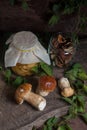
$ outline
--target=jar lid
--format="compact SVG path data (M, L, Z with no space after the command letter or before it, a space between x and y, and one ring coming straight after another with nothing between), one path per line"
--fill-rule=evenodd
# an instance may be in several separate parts
M16 65L17 63L26 64L37 63L43 61L48 64L50 64L50 58L46 50L40 43L38 40L37 36L31 32L27 31L21 31L23 32L19 32L11 36L6 42L6 44L10 43L9 47L5 53L5 67L17 66Z
M13 38L12 43L15 47L21 50L27 50L34 46L38 41L38 38L35 36L37 35L35 35L31 32L25 31L21 31L23 32L19 32L15 34Z

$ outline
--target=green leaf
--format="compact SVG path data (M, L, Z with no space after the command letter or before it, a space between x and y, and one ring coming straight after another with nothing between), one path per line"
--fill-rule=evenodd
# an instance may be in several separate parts
M77 98L77 96L75 94L72 98L72 100L74 103Z
M87 85L84 84L83 87L84 90L87 94Z
M70 81L71 82L75 82L76 81L76 77L73 76L73 74L65 74L65 78L66 76Z
M85 114L81 114L82 119L86 122L84 123L87 123L87 113L83 113Z
M11 76L12 74L10 69L7 69L5 72L5 78L8 84L9 82L10 84Z
M58 122L58 119L55 117L54 116L52 121L53 125L56 125L54 124Z
M47 126L47 130L52 130L52 126Z
M77 95L77 108L78 112L85 112L85 103L84 96L80 95Z
M77 75L77 71L73 69L70 70L65 72L65 77L66 77L71 81L76 81Z
M66 125L66 129L68 130L72 130L72 129L69 124L64 124Z
M72 128L67 124L65 124L60 126L59 125L58 130L72 130Z
M66 97L62 97L62 99L66 101L67 103L72 104L72 100L71 99Z
M74 64L71 69L65 72L65 77L67 77L70 80L71 83L75 83L75 81L77 81L79 78L80 80L86 80L87 79L87 75L84 69L83 69L83 67L81 66L81 64L78 63ZM79 87L77 86L77 87ZM77 84L76 84L77 85Z
M78 89L82 89L84 85L82 81L81 80L77 80L75 83L75 87Z
M49 118L46 123L46 124L50 126L51 124L52 126L52 123L53 117L51 118Z
M22 2L22 7L25 11L29 8L28 3L24 0Z
M67 130L65 126L66 125L62 125L58 127L58 130Z
M48 128L45 124L43 127L44 127L43 130L48 130Z
M81 113L85 112L85 110L83 106L78 106L77 109L77 111Z
M44 130L52 130L52 129L56 124L58 120L56 117L52 117L50 118L46 121L44 126Z
M69 111L69 115L72 115L72 118L75 118L77 115L77 106L74 102L73 105L70 106Z
M82 68L82 65L78 63L74 64L73 67L74 69L81 68Z
M52 76L53 75L53 71L52 66L49 65L43 62L42 63L41 61L39 65L32 68L32 71L37 74L41 76L43 75L47 75Z
M57 124L58 119L55 117L51 117L53 118L49 118L46 123L47 126L51 126L51 127L55 125L56 122Z
M60 18L59 16L54 14L50 19L48 23L49 25L53 25L57 24Z
M16 87L17 87L21 84L23 83L24 79L25 78L19 76L17 77L16 78L12 84Z
M66 74L68 74L69 77L70 75L74 77L77 77L77 74L78 70L76 69L72 69L66 72Z
M51 66L43 62L40 63L41 68L47 75L52 76L53 74L53 70Z
M81 72L78 73L78 78L82 80L87 80L87 74L83 72L79 73Z
M39 71L39 66L34 66L32 69L32 70L34 73L38 73Z
M72 115L73 114L68 114L62 117L66 120L66 121L73 118Z

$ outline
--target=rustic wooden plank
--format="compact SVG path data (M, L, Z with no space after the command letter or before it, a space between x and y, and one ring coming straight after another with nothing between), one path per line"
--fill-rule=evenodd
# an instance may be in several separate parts
M1 74L0 77L0 130L31 130L33 126L34 125L39 126L46 120L50 117L52 116L56 116L59 117L67 112L69 106L64 102L60 100L60 96L57 88L54 92L53 92L49 94L50 95L46 97L47 103L47 105L45 109L41 112L37 110L27 103L23 103L22 105L17 105L14 99L15 88L14 88L11 86L7 86L7 85L4 80ZM86 59L87 53L87 40L84 42L83 40L81 43L78 47L75 55L73 61L81 63L85 68L87 71L87 57ZM55 78L58 78L58 73L54 68L55 73L54 74ZM30 77L29 80L32 84L32 81ZM36 82L34 82L33 87L36 85ZM33 81L37 78L33 77L34 78Z

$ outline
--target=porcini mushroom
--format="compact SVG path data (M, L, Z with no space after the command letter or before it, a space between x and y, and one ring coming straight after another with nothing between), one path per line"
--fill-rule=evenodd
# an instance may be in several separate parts
M39 84L36 91L38 94L45 97L46 96L51 92L55 90L53 89L55 89L57 84L55 78L51 76L41 76L39 80Z
M73 95L75 93L73 88L71 87L68 79L64 77L63 77L61 78L60 78L58 82L58 86L60 87L61 91L61 95L65 97L69 97Z
M36 108L41 111L45 108L46 104L46 100L41 96L32 92L31 93L32 85L28 83L25 83L21 85L17 88L15 95L15 98L18 104L22 104L25 100L26 101L30 104Z

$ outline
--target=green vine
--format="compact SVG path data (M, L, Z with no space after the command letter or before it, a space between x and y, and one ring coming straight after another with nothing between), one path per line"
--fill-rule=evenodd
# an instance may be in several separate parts
M49 21L49 24L54 25L52 24L56 24L56 21L60 19L58 18L61 18L62 15L69 15L75 12L79 13L79 10L82 6L87 5L87 1L85 0L77 0L79 1L73 0L68 0L66 1L62 0L51 4L51 6L50 11L49 11L52 16L51 17ZM57 20L55 20L55 16L54 18L55 15Z
M55 2L49 2L48 11L46 13L48 16L48 23L51 27L52 26L56 24L61 20L62 16L67 15L69 15L73 13L77 13L76 23L73 24L72 31L73 29L76 34L80 31L84 31L85 27L86 27L86 23L87 19L86 15L81 13L82 9L82 7L87 5L87 1L85 0L77 0L79 1L73 0L66 0L68 1L63 0L59 1L59 0ZM27 0L21 0L20 2L23 9L26 10L30 7L29 6ZM12 6L18 3L18 1L16 0L9 0L9 2Z
M21 5L24 10L27 10L29 8L28 4L26 0L21 0ZM9 0L9 2L13 7L17 2L17 0Z

